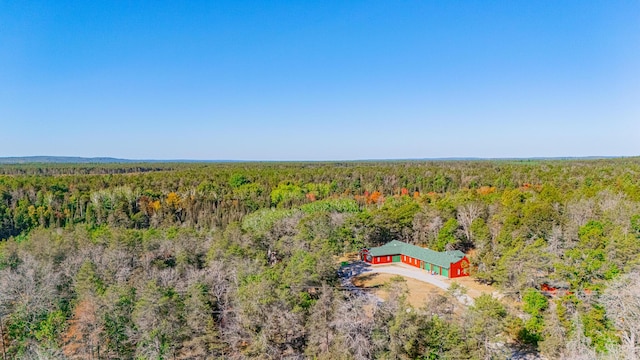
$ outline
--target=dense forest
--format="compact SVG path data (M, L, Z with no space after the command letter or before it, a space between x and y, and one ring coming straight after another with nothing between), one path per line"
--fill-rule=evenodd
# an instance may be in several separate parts
M640 355L640 158L592 160L437 161L300 163L233 163L21 164L0 166L0 351L1 359L279 359L479 359L506 358L514 346L539 353L551 359L637 359ZM366 247L378 246L395 239L438 250L460 249L469 255L473 279L496 287L505 297L482 296L460 313L446 312L446 294L426 299L423 307L413 308L406 302L403 281L388 283L395 295L383 302L343 288L338 277L340 258Z

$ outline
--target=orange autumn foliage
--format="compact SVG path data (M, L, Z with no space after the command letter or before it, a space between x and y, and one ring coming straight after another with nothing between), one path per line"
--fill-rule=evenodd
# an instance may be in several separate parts
M384 197L380 191L375 191L368 196L367 203L370 204L375 204L384 202Z
M481 195L487 195L495 192L496 190L496 188L492 186L481 186L478 190L477 188L477 193Z
M102 329L97 312L97 306L94 300L90 299L85 299L78 303L74 310L72 319L69 322L69 326L67 330L63 335L64 344L62 348L65 355L70 359L79 359L94 358L100 345L100 336Z
M523 184L520 188L520 190L524 191L529 190L533 190L538 191L538 192L542 190L542 185L536 184L527 183L523 183Z

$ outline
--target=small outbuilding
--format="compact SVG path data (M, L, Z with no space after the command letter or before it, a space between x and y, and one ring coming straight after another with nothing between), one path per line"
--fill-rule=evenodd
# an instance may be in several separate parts
M399 241L394 240L384 245L368 249L361 250L361 260L371 264L381 264L399 262L407 264L424 270L429 272L451 278L455 278L469 275L469 261L464 253L459 250L440 252Z

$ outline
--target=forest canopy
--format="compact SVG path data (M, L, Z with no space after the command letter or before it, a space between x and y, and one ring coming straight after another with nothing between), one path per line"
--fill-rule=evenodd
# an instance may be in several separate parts
M476 359L503 356L510 343L555 359L584 353L587 358L633 358L639 355L640 331L640 319L640 158L591 160L414 161L302 163L21 164L0 166L0 333L3 359L23 358L78 359L133 359L290 358L354 359L379 358ZM435 297L416 310L407 303L402 281L389 284L396 296L383 302L344 289L338 274L342 258L365 247L377 246L396 239L437 250L461 250L470 257L472 278L498 288L504 299L484 295L461 313L447 313Z

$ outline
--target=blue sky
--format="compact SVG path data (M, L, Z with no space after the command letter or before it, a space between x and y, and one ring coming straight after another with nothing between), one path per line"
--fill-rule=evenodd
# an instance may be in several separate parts
M139 159L323 160L452 157L530 157L543 156L640 155L640 1L135 1L57 1L4 1L0 3L0 156L50 155L105 156Z

